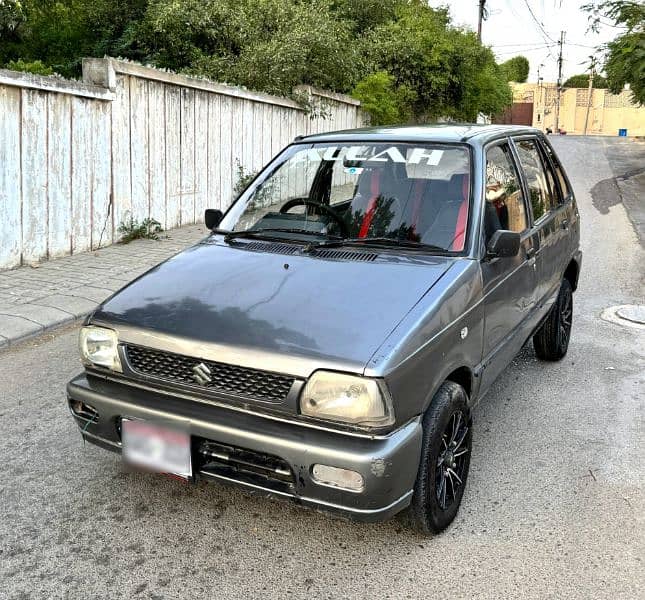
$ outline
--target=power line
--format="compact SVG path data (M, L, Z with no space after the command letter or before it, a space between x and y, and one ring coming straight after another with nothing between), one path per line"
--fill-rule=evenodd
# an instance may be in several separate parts
M500 56L503 55L516 54L524 52L530 52L537 51L545 49L549 49L555 46L556 44L547 45L543 44L542 45L526 48L515 50L506 50L501 52L495 51L495 54Z
M528 43L506 44L493 44L489 45L493 48L514 47L532 46L539 45L547 45L554 46L558 43L549 44L538 42L530 42ZM592 48L595 46L590 46L588 47ZM575 45L577 44L572 44Z
M551 38L535 15L528 1L529 0L524 0L525 3L533 19L538 26L540 30L546 37L551 42L555 43L557 41L552 38Z

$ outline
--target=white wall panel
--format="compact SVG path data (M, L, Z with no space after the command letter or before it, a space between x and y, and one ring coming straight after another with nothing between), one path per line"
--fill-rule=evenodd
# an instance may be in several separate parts
M110 148L111 141L110 130L110 106L103 102L94 102L87 107L91 117L92 144L91 161L92 176L91 239L91 249L96 249L110 244L112 236L111 190L111 181Z
M149 98L148 143L149 193L150 217L160 222L164 230L168 227L166 219L166 133L165 110L166 103L165 94L165 85L149 80L148 85Z
M181 92L181 150L180 154L181 182L180 213L182 225L195 222L195 90L183 88Z
M132 77L129 82L130 86L130 142L131 164L131 212L134 219L141 220L149 217L149 160L148 149L149 145L148 134L148 81Z
M120 75L116 79L115 101L110 103L111 115L112 192L112 204L114 228L113 237L114 242L118 237L117 227L132 210L132 198L130 136L130 92L129 77Z
M165 86L165 131L166 189L166 228L178 227L181 221L181 102L180 98L181 90L175 86Z
M21 226L21 163L20 140L21 118L21 89L16 87L0 87L0 265L0 269L13 267L19 265L22 247Z
M22 173L22 263L33 263L47 256L47 235L48 217L47 186L48 158L47 97L45 92L25 88L22 93L22 125L21 129L22 149L21 169Z
M48 94L48 135L49 139L47 160L48 166L48 257L56 257L71 253L71 134L71 97L67 95L55 94ZM109 155L104 158L109 164Z
M91 245L91 210L93 202L94 173L92 164L93 158L93 124L91 110L88 105L92 100L79 97L72 97L72 129L71 133L72 145L71 194L72 252L76 253L89 250Z

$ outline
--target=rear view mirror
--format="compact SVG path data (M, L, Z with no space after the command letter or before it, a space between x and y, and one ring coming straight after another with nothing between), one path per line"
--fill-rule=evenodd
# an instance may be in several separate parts
M217 227L220 223L223 217L222 211L218 209L205 209L205 224L207 228L211 230Z
M496 258L513 257L518 254L520 247L520 235L519 233L507 230L498 230L493 233L487 247L487 258Z

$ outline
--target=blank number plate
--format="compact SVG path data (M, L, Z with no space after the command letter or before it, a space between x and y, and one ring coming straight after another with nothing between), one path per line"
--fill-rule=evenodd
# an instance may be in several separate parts
M190 433L139 420L122 419L122 443L123 459L131 465L151 471L173 474L186 479L192 478L191 449Z

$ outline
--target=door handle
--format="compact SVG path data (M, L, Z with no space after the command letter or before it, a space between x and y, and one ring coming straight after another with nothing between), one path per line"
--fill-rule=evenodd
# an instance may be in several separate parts
M535 247L530 247L526 249L526 258L529 259L533 258L536 254L536 250Z
M561 223L561 228L564 230L568 230L569 226L569 222L568 219L564 219Z

